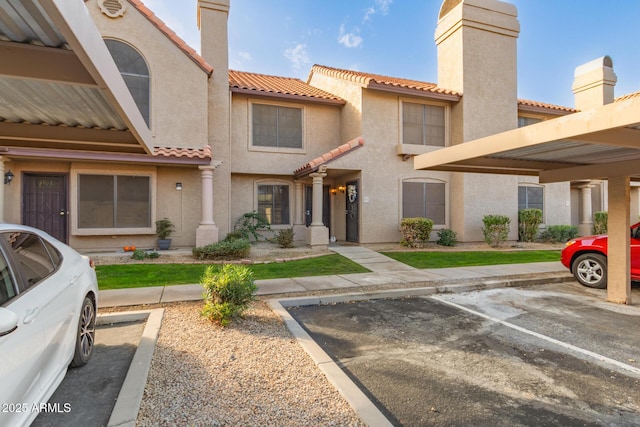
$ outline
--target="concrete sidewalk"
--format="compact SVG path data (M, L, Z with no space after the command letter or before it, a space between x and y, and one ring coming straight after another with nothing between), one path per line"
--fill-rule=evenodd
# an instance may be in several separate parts
M560 262L550 262L436 269L417 269L404 264L362 246L331 246L330 249L369 269L370 273L275 279L257 280L257 296L308 293L341 290L352 292L363 292L394 287L437 287L445 284L474 283L479 287L489 283L495 286L497 282L508 282L515 281L525 285L528 280L532 283L543 283L573 280L572 276ZM202 299L202 288L200 284L107 290L99 291L99 307L127 306L198 300Z

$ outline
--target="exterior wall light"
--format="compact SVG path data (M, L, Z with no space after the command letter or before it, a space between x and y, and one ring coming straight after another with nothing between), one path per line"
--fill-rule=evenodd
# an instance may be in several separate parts
M10 170L4 174L4 184L10 184L14 177L14 175Z
M337 189L335 188L331 188L330 191L331 195L336 195L337 193Z
M180 182L176 182L176 183L175 187L177 191L181 191L183 188L182 183Z
M338 189L341 193L345 193L346 187L344 186L339 186Z

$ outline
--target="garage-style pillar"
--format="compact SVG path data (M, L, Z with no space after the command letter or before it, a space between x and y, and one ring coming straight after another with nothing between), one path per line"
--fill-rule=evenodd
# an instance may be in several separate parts
M630 176L608 178L608 254L608 274L607 301L623 304L631 304L630 259Z

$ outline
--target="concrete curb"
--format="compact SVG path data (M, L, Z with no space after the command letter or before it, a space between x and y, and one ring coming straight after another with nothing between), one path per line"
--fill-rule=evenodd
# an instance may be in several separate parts
M365 424L374 427L387 427L393 425L360 389L313 339L309 335L302 327L276 299L267 301L270 308L280 316L289 330L296 339L300 345L312 359L316 365L325 375L330 382L350 405Z
M108 423L108 427L135 427L136 421L143 395L144 390L164 312L164 308L149 310L115 313L99 315L96 320L96 325L103 325L146 320L146 324L136 351L133 358Z

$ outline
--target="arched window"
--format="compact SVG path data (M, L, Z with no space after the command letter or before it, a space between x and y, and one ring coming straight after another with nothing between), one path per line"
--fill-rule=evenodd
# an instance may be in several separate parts
M113 58L139 110L148 126L150 126L150 83L149 70L146 62L139 52L127 44L116 40L105 39L105 43Z

